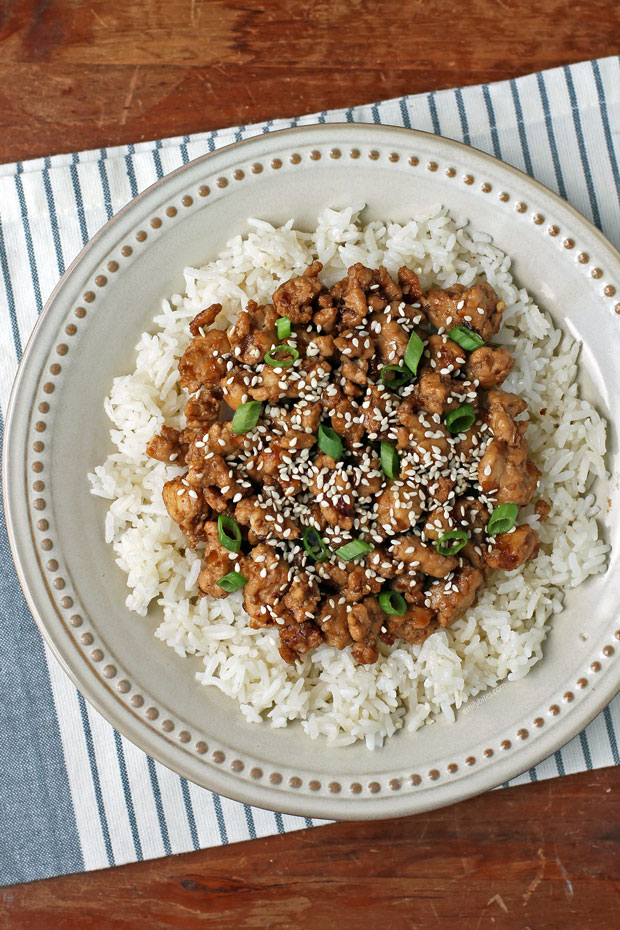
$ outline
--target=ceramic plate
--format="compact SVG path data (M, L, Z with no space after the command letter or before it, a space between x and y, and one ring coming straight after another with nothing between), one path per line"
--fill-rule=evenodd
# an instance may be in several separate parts
M54 292L34 331L18 373L8 419L4 475L9 528L17 568L31 608L46 640L81 692L115 727L148 753L186 778L230 797L280 811L337 819L390 817L448 804L502 783L543 759L572 737L613 697L620 685L618 593L613 584L619 554L617 423L620 416L619 317L620 256L588 222L544 187L490 157L459 144L422 133L380 126L327 124L259 136L190 163L148 189L111 220L80 254ZM133 369L136 338L149 327L163 297L183 290L183 267L205 263L234 234L246 232L248 216L259 216L278 224L293 217L297 226L313 228L320 209L365 200L367 218L407 219L411 214L440 203L494 237L496 244L513 257L513 275L557 321L583 343L580 366L582 394L595 403L610 425L608 467L613 478L599 487L603 530L612 547L608 570L566 595L565 610L554 619L543 659L523 681L504 684L451 725L440 722L415 734L398 732L381 751L369 752L361 745L335 750L307 739L299 725L277 730L246 723L235 702L193 680L200 660L182 659L153 636L156 614L142 621L124 608L127 586L102 533L106 503L90 494L86 474L111 451L102 401L114 377Z

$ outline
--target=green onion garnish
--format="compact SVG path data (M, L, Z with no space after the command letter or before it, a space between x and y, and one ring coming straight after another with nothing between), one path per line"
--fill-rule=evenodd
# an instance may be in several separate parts
M452 556L456 554L467 544L469 537L466 531L458 529L443 534L437 542L436 547L438 554L445 556Z
M345 561L350 561L368 553L374 549L374 546L361 540L354 540L335 550L336 557L337 556Z
M410 382L411 378L411 373L404 367L394 365L390 365L384 367L381 371L381 382L387 387L392 390L396 390Z
M451 434L455 434L464 432L472 426L476 418L476 412L472 405L468 404L464 404L446 414L444 421L446 427Z
M277 319L276 324L277 335L279 340L283 340L291 336L291 320L287 317L281 317Z
M275 347L268 351L264 358L264 362L271 367L278 368L284 368L291 367L299 357L299 351L295 348L286 344L282 344ZM284 353L288 354L289 358L281 359L274 358L275 353Z
M399 592L388 590L380 593L378 598L379 604L383 611L388 615L403 616L407 609L407 604L404 597Z
M512 529L515 523L518 511L518 506L514 503L505 503L495 508L487 524L486 529L488 535L493 536L507 533Z
M394 480L398 478L400 465L398 453L394 445L386 441L381 441L380 454L381 467L384 473L390 478Z
M250 401L240 405L235 411L231 425L231 429L232 433L237 434L247 433L255 427L258 421L262 411L262 406L260 402L256 401Z
M226 514L220 514L217 521L219 542L229 551L236 552L240 550L242 538L240 527L234 518Z
M424 350L424 343L416 333L412 332L405 352L404 359L405 363L415 377L417 373L418 365Z
M315 562L323 562L328 556L328 550L318 531L313 527L307 527L304 531L302 540L304 548Z
M332 458L337 461L341 458L343 451L343 445L340 436L330 427L320 423L318 430L318 445L321 450Z
M463 349L470 352L484 345L484 341L478 333L471 329L465 326L457 326L447 333L448 338L457 343Z
M231 571L216 581L216 584L229 594L236 591L243 587L247 582L247 578L239 572Z

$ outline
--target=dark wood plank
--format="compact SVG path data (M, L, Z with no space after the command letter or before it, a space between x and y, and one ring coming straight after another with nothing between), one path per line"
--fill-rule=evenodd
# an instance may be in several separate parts
M24 0L0 5L0 161L187 133L373 101L377 99L457 85L504 79L535 70L619 51L620 5L614 0L556 0L512 2L473 0L459 4L451 0L337 0L310 3L306 0L271 0L262 4L239 0L131 0L115 3L105 0Z
M522 930L617 930L620 920L620 769L606 769L500 791L438 811L397 820L369 823L345 823L190 854L5 889L0 907L0 926L20 930L122 930L147 926L151 930L218 928L222 930L269 930L350 928L396 930L443 928Z

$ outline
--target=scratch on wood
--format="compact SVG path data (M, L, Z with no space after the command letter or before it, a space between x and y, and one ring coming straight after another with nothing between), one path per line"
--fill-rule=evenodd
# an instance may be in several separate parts
M210 81L200 72L201 71L197 69L193 72L206 87L211 96L213 96L217 101L218 97Z
M539 862L536 874L531 882L523 896L523 904L525 907L531 896L535 891L542 880L545 870L546 858L542 847L537 850L537 855Z
M569 878L567 871L558 854L556 848L556 856L555 860L564 880L566 897L568 898L572 897L574 893L572 883Z
M107 24L106 23L97 13L94 9L90 8L90 11L94 17L104 28L108 28Z
M487 902L487 907L494 903L497 903L503 911L507 914L510 912L504 901L499 893L497 893Z
M132 76L130 81L127 95L123 107L123 111L120 122L120 125L125 125L133 98L137 82L140 65L137 65Z

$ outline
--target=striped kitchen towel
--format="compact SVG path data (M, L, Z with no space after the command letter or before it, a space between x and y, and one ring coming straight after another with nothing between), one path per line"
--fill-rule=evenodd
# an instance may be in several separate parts
M49 293L78 251L119 208L157 179L191 159L236 140L282 128L316 122L364 121L418 128L462 141L495 155L548 185L594 222L613 243L620 247L620 66L617 58L606 58L495 84L425 94L349 109L113 149L86 152L0 166L0 441L11 383L23 347ZM0 507L0 883L5 884L102 867L313 826L317 821L263 811L230 801L181 779L126 741L85 702L45 647L27 608L13 568ZM616 733L620 732L620 699L616 699L586 730L555 755L512 783L517 783L620 763Z

